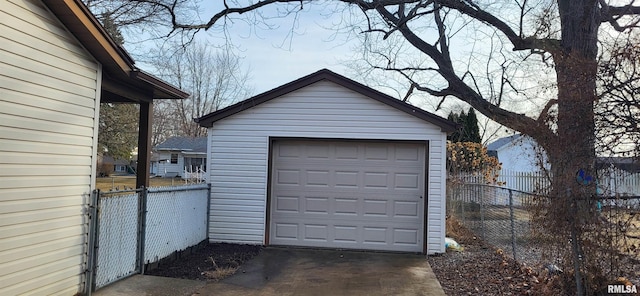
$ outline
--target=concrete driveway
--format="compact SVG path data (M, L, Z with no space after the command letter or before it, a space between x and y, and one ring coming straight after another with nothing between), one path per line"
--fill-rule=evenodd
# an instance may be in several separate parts
M176 281L150 276L136 276L107 287L93 294L101 296L138 295L201 295L205 296L246 295L416 295L445 295L440 285L423 255L325 250L266 248L259 255L244 264L235 275L218 282L204 282L181 280Z

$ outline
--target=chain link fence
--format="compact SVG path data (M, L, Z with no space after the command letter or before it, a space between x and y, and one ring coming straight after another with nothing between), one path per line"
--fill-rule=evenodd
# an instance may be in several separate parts
M557 245L540 235L540 231L544 232L544 229L534 228L531 221L535 206L538 202L548 199L548 197L492 185L466 183L462 182L450 182L447 192L447 214L455 218L464 226L493 247L501 249L517 261L531 266L553 264L563 266L561 253L570 248L568 238ZM605 237L606 245L600 246L599 257L591 259L606 273L625 277L634 282L640 282L640 230L640 196L600 196L595 200L593 226L586 233L589 238Z
M178 251L184 250L207 239L210 187L206 184L193 185L104 192L97 190L93 192L89 215L90 219L89 232L89 254L85 294L89 295L94 290L134 274L142 273L145 264L154 263Z
M144 259L145 264L153 263L170 255L177 250L183 250L199 243L207 238L208 218L209 187L205 184L175 187L159 188L149 188L147 195L147 207L145 234Z
M449 187L447 201L447 207L448 215L455 217L466 227L489 244L501 249L506 253L511 255L515 260L532 265L539 262L541 258L540 248L544 248L535 240L530 221L530 214L527 207L532 203L536 195L511 189L491 185L477 184L457 184Z

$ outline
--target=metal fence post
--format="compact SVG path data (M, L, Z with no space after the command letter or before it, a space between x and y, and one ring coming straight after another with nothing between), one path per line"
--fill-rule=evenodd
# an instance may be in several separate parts
M479 186L480 192L480 210L481 226L481 230L482 238L485 239L486 239L485 227L485 218L484 197L485 190L484 189L482 186Z
M140 274L144 274L145 256L145 247L146 227L147 205L147 194L148 190L146 187L142 186L139 193L138 214L138 241L137 260L137 264Z
M509 191L509 207L510 211L511 229L511 239L513 256L514 260L518 261L516 254L516 245L515 224L514 210L513 203L513 192L510 188Z
M210 218L211 198L211 183L208 183L207 186L207 201L206 222L206 236L207 244L209 241L209 236Z
M93 190L90 196L88 211L89 224L87 248L87 264L85 272L85 278L84 295L91 296L94 287L96 267L97 250L98 230L98 205L100 190Z

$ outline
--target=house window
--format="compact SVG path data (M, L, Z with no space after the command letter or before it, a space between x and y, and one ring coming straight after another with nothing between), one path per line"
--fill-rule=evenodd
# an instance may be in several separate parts
M170 163L173 164L177 164L178 162L178 154L176 153L172 153L171 156Z

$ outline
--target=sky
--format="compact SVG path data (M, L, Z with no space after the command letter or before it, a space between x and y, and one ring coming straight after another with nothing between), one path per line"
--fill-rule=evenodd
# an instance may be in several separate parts
M362 77L353 76L355 72L346 65L354 59L358 40L345 40L345 35L335 35L334 24L341 21L339 14L331 14L331 18L326 17L332 9L305 6L298 19L289 17L272 19L268 22L276 27L259 29L240 21L236 21L226 27L226 38L224 32L216 28L196 34L197 39L213 45L222 45L229 41L237 48L236 54L242 57L243 67L248 71L250 78L248 83L254 95L264 92L319 70L325 68L364 84L369 85L392 96L400 98L404 90L395 91L370 85L372 81L363 81ZM450 110L467 106L454 99L448 99L449 105L442 110L436 111L435 107L440 100L436 98L430 98L426 94L419 96L413 95L409 103L446 118ZM219 11L219 7L205 7L201 13L201 19L209 19L214 13ZM147 70L146 65L138 63L141 68ZM407 83L400 87L408 87ZM291 34L292 29L296 32Z
M351 57L351 45L337 40L331 43L333 31L327 28L332 22L337 21L335 16L327 17L328 12L317 5L306 4L302 10L296 10L300 14L297 19L292 15L282 18L274 18L267 21L272 27L254 26L238 21L227 26L229 39L240 50L235 52L243 58L243 64L249 71L255 94L269 90L321 69L327 68L341 75L346 75L347 69L341 62ZM203 19L207 19L223 7L212 4L203 8L201 15ZM221 31L213 29L205 33L209 40L220 43L228 40L221 39ZM278 14L275 6L261 8L260 13L267 17Z
M325 18L321 9L306 6L297 20L290 16L279 19L273 19L268 22L275 27L267 29L248 25L239 20L226 25L226 34L217 28L196 33L196 40L215 46L221 46L230 41L233 45L235 54L241 57L243 66L251 78L249 82L253 90L253 94L259 94L324 68L329 69L339 74L348 76L349 69L344 65L344 61L351 59L354 42L348 43L334 38L335 31L328 29L333 20ZM125 48L134 54L138 53L143 54L145 47L154 46L152 42L137 43L135 35L127 37L125 31L125 37L134 41L125 44ZM215 7L204 7L200 13L201 19L206 20L218 11ZM142 68L153 73L153 67L144 63L141 58L135 63ZM291 34L292 27L295 33Z

